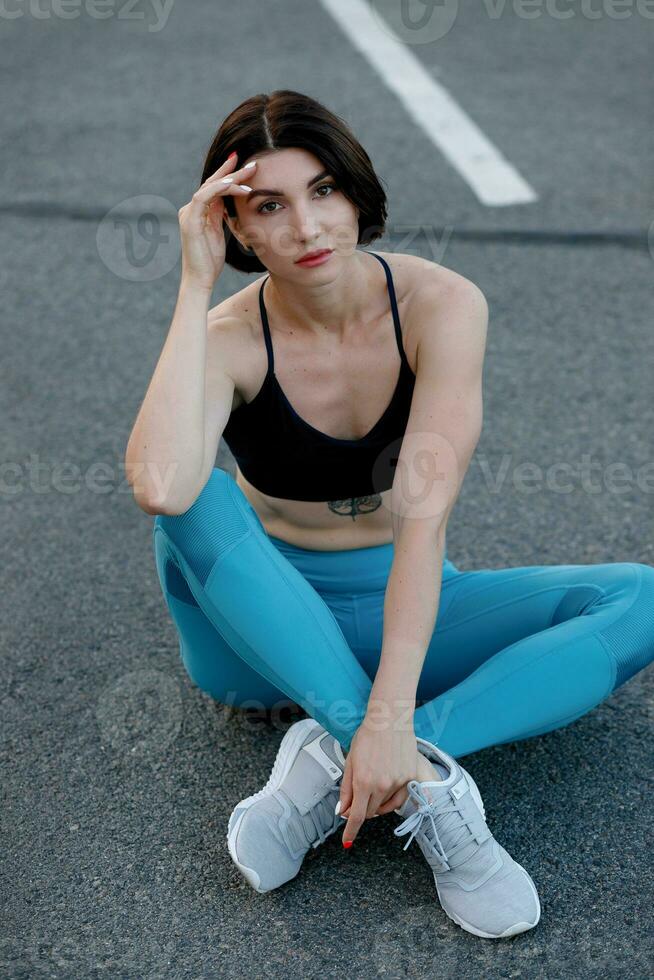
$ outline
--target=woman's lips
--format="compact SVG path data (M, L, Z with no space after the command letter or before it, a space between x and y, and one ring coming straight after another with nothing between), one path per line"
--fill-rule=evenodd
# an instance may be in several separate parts
M321 264L327 260L332 255L332 250L324 250L314 257L299 260L295 263L304 266L311 266Z

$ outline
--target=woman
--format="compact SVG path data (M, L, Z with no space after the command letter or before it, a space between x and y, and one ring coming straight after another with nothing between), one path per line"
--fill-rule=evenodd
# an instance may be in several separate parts
M524 567L460 572L447 557L446 526L481 431L483 366L488 310L481 290L457 273L416 257L362 251L385 230L386 198L368 156L346 125L317 101L296 92L283 90L247 99L224 120L208 151L200 187L180 213L183 275L171 328L127 446L126 465L139 506L154 516L154 545L158 575L189 675L204 690L225 704L270 706L290 698L308 714L285 733L268 784L234 808L228 827L229 853L252 886L265 893L295 876L307 851L343 825L343 846L351 845L365 819L393 811L406 818L394 832L415 836L433 872L440 903L453 920L475 935L497 939L534 927L541 913L534 882L489 831L477 786L456 759L481 748L547 733L580 717L651 661L654 650L654 569L637 563ZM225 262L242 271L266 273L209 311L210 296ZM221 435L237 461L236 479L214 465Z

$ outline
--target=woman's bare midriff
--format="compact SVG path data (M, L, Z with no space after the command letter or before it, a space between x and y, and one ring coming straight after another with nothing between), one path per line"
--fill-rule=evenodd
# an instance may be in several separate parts
M275 498L262 494L248 482L237 466L235 480L259 516L268 534L301 548L324 551L353 549L390 543L393 539L390 505L391 490L365 497L326 502L292 501Z

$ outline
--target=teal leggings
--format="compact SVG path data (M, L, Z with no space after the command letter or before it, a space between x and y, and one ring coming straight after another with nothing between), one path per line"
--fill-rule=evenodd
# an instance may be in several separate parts
M185 514L155 516L153 534L156 567L164 597L178 633L182 660L193 683L220 702L243 707L296 703L317 720L347 749L364 716L382 645L384 593L393 555L393 543L333 552L298 548L268 534L232 475L216 467L199 496ZM654 567L636 563L540 566L458 571L445 554L436 624L419 681L413 723L415 734L436 743L456 758L496 744L529 738L567 725L594 707L654 659Z

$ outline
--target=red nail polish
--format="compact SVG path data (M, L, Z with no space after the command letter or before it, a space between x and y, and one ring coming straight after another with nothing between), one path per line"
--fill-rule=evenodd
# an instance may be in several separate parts
M231 159L237 155L235 151L234 151L228 155L228 160Z
M346 841L344 842L343 843L343 847L347 849L351 848L353 844L353 841Z

